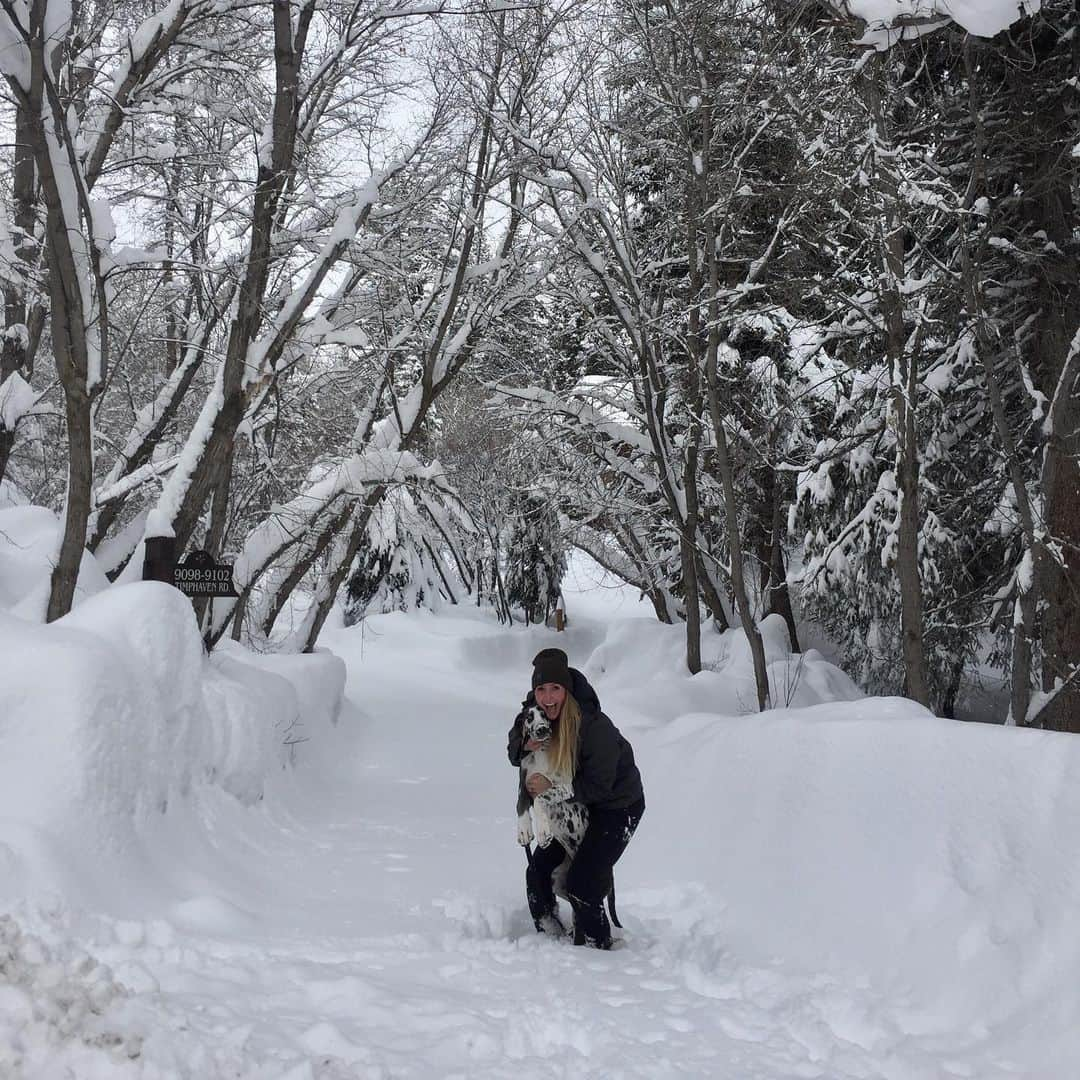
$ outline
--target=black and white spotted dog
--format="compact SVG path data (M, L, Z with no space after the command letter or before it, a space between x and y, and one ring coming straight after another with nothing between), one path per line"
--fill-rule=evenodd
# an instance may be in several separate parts
M553 874L552 882L555 895L568 900L565 884L570 864L580 845L588 825L589 815L586 805L574 798L572 776L557 771L551 756L544 747L533 751L525 751L521 758L519 776L517 841L531 858L528 845L535 840L538 847L546 847L554 839L560 843L567 856ZM523 711L522 747L532 740L545 743L553 734L551 723L541 707L526 707ZM526 789L526 776L536 772L548 778L552 785L548 790L534 797ZM615 910L613 883L608 896L608 906L612 922L621 929Z

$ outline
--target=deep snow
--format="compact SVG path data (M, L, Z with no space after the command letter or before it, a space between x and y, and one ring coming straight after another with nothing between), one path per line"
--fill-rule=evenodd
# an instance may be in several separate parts
M1078 961L1080 742L1066 736L939 720L900 699L864 699L842 673L818 657L785 657L777 626L768 627L773 674L797 708L756 716L745 644L735 634L709 637L709 671L683 674L681 628L662 627L626 590L597 587L596 570L577 560L568 632L502 627L474 608L374 617L363 628L327 630L315 657L255 657L233 646L206 661L186 601L162 585L103 588L50 628L0 614L0 1078L127 1078L614 1078L719 1077L741 1080L971 1077L1064 1080L1080 1073ZM608 712L636 746L649 810L616 874L626 947L606 955L534 935L523 904L524 855L514 842L515 774L505 760L505 732L527 685L530 656L555 641L591 676Z

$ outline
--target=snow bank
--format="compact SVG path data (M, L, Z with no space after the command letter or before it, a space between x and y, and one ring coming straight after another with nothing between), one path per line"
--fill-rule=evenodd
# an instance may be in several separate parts
M63 527L56 515L47 508L29 505L15 505L0 508L0 612L7 610L25 619L43 622L47 606L52 569L59 551ZM108 579L91 554L84 551L74 598L75 606L108 586Z
M920 1032L988 1028L1015 1021L1036 1001L1078 1015L1080 998L1068 973L1080 969L1080 834L1080 739L1066 735L939 720L905 699L870 699L752 716L686 715L638 743L650 807L632 858L638 874L656 882L698 881L710 902L682 908L716 913L711 938L762 964L783 956L787 968L854 972L904 1000L900 1021Z
M344 665L329 654L289 658L253 657L237 647L206 659L190 602L170 585L142 582L102 590L56 623L41 626L0 613L0 648L5 674L0 686L0 838L26 867L63 867L68 875L91 870L100 856L138 857L148 829L179 802L206 788L221 788L248 805L261 799L267 780L288 764L298 728L310 734L335 719L344 688Z
M709 712L725 715L757 713L756 688L748 639L739 627L719 634L706 630L702 636L702 671L692 677L686 670L686 637L684 625L664 626L652 620L632 618L613 624L595 650L577 650L567 645L574 666L583 667L602 691L601 701L617 700L645 722L655 719L669 719L686 712ZM813 648L803 653L791 653L786 626L780 615L770 615L761 624L773 700L783 707L802 708L830 701L851 701L864 696L853 680Z

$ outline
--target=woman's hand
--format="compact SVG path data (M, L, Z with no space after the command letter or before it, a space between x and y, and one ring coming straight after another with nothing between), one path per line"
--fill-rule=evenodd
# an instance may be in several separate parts
M547 744L546 740L529 739L525 744L525 750L532 752L546 748Z
M529 793L535 797L549 790L553 785L549 779L541 774L537 773L532 773L527 776L525 783L526 788Z

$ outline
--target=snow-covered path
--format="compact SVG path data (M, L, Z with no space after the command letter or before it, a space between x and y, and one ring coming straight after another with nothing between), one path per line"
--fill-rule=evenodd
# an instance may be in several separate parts
M268 798L265 811L240 810L227 799L203 810L203 831L185 852L182 837L162 838L163 847L183 857L172 887L184 900L165 900L156 918L93 918L79 930L132 994L107 1013L113 1030L142 1040L137 1060L108 1068L86 1061L73 1075L274 1078L626 1077L829 1078L971 1076L971 1062L939 1057L901 1028L866 986L844 986L834 978L736 962L710 912L721 906L698 885L653 881L640 849L657 849L646 823L619 870L627 947L604 955L533 934L522 899L523 854L513 844L514 775L503 757L505 730L536 635L509 637L482 619L416 617L401 625L408 643L395 638L394 620L383 621L383 638L340 632L331 643L350 663L349 702L333 747L300 746L307 759L287 787ZM603 635L602 624L579 619L578 639ZM976 1076L1017 1075L983 1061ZM406 643L412 664L399 663Z
M200 1076L275 1075L333 1077L706 1077L844 1076L817 1006L806 1008L812 987L763 971L737 971L705 928L678 927L677 890L624 889L629 948L603 955L538 937L528 922L522 895L523 854L513 845L514 775L502 755L507 717L481 685L472 700L464 680L445 669L456 652L434 634L415 669L384 670L373 693L352 684L344 736L291 817L276 812L256 821L223 821L214 828L238 848L229 868L220 867L215 893L188 900L159 925L117 924L112 931L123 940L98 951L125 984L153 978L162 993L131 1001L133 1026L151 1033L143 1052L151 1059Z
M828 979L804 980L734 965L706 924L680 925L679 888L646 889L639 864L623 894L629 947L605 955L535 936L524 911L521 877L524 859L512 843L514 775L502 756L506 717L480 685L471 700L463 680L446 669L455 652L433 635L415 670L384 671L371 695L352 684L342 739L318 770L319 782L293 803L293 814L229 815L226 807L211 831L226 838L216 867L203 853L204 882L194 896L172 907L161 920L100 922L97 953L126 985L160 992L136 996L123 1010L149 1061L190 1076L315 1077L840 1077L876 1075L862 1046L869 1031L856 1003Z
M909 990L904 979L933 969L940 943L913 931L911 957L866 956L868 970L886 971L888 982L812 962L814 926L837 935L820 913L852 888L851 912L868 911L868 927L850 923L855 940L873 943L880 934L905 943L911 926L902 907L886 912L872 890L878 873L857 832L844 841L842 828L879 830L903 846L908 820L882 803L878 820L849 820L851 801L840 800L840 818L799 834L799 787L756 774L747 781L784 799L738 821L702 822L693 815L709 805L709 765L688 758L700 741L694 694L742 700L722 679L651 678L672 667L672 657L641 647L657 627L615 593L576 596L574 624L558 641L596 677L603 701L637 748L650 802L646 817L617 874L626 946L606 955L534 934L523 901L524 856L514 843L515 774L505 761L505 733L527 681L530 656L555 636L546 630L507 631L473 610L381 617L364 630L333 630L323 639L348 665L347 703L333 735L297 745L297 767L273 781L261 806L245 807L214 787L199 793L190 806L164 816L147 849L162 853L158 864L97 896L26 914L22 940L0 919L0 968L44 1005L35 1037L23 1029L23 1068L11 1080L134 1078L145 1080L356 1080L405 1078L723 1078L727 1080L944 1080L951 1077L1063 1080L1068 1075L1017 1056L1040 1035L1011 1004L994 1031L973 984L928 978ZM737 840L714 860L711 828L753 837L763 820L773 839L742 857ZM797 925L799 897L769 895L769 876L779 874L808 888L809 928ZM981 938L968 935L955 957L978 959ZM929 902L937 882L928 876L910 893ZM754 719L753 744L772 738L767 721ZM87 968L76 941L112 973ZM734 724L724 753L738 753L741 726ZM795 753L801 784L817 767ZM641 677L614 676L620 655ZM805 729L777 719L785 740ZM736 866L753 869L744 881L725 876ZM856 729L844 728L844 745L859 746ZM925 988L939 983L942 996L928 1001ZM785 941L807 946L776 956ZM747 898L765 908L748 919ZM859 861L846 881L847 854ZM1049 1014L1049 1031L1068 1020ZM906 879L881 883L885 895ZM897 867L913 857L901 846Z

